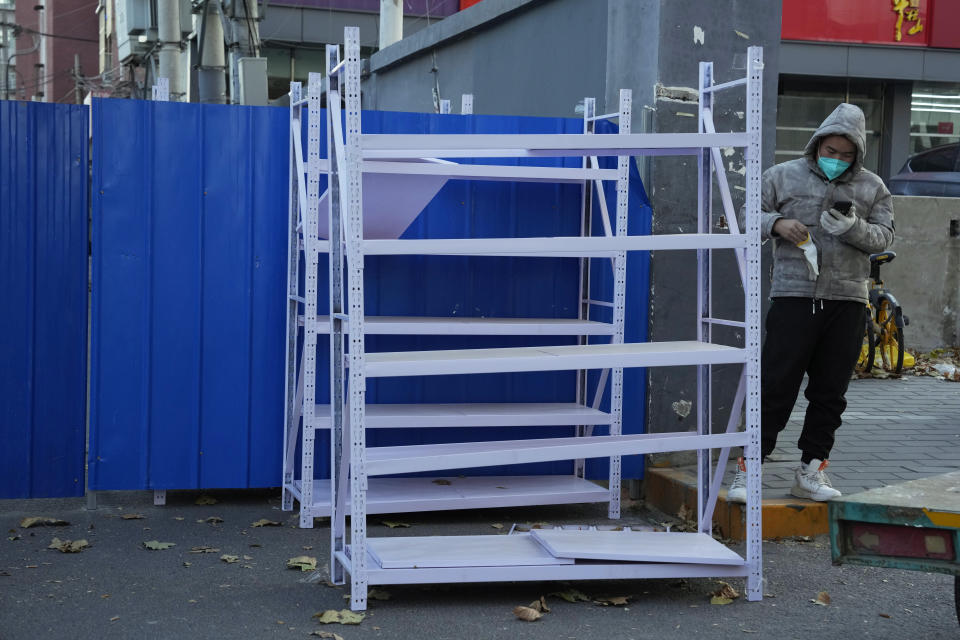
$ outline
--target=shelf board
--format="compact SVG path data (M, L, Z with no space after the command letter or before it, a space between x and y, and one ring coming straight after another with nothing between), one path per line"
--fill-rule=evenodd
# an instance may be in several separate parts
M429 175L449 178L494 181L569 183L580 183L590 180L602 180L613 181L618 179L617 169L606 169L562 167L510 166L505 165L463 164L449 162L436 163L420 162L370 161L364 161L362 172L376 174Z
M747 246L747 236L742 234L714 233L689 233L685 234L663 234L636 236L539 237L517 238L412 239L383 240L369 239L362 241L362 250L365 255L457 255L535 257L611 257L621 251L650 251L702 249L739 249Z
M511 507L554 504L596 503L609 501L609 491L589 481L572 475L564 476L495 476L412 478L369 478L366 505L369 514L398 513L467 509ZM300 506L302 511L314 517L330 516L330 480L314 480L312 504ZM295 481L292 489L298 501L301 501L301 482ZM345 494L349 510L350 494L348 490Z
M366 353L365 373L367 377L470 374L506 372L595 369L618 367L640 367L738 363L746 362L745 349L695 341L617 344L573 345L530 347Z
M614 335L614 328L611 323L575 319L553 318L498 318L442 317L378 316L366 316L364 320L364 333L368 335L471 335L558 335L569 336L592 335ZM318 316L318 334L330 334L329 316ZM349 323L344 322L344 331L349 333Z
M723 564L739 565L744 559L706 533L621 531L600 531L541 529L530 531L531 537L539 542L552 556L578 559L641 562L664 562Z
M394 428L544 426L586 425L607 425L612 423L611 414L575 403L467 403L445 404L367 404L365 410L366 428ZM329 405L321 404L316 407L316 428L329 429L331 424Z
M604 457L712 448L720 448L747 445L749 439L745 432L702 435L692 432L679 433L549 438L503 441L471 442L367 448L366 453L366 469L369 476L476 467L493 466L585 458Z
M552 555L530 535L493 535L453 536L391 537L367 538L368 553L375 561L377 567L385 569L398 569L470 567L538 566L543 565L573 565L573 558L559 558Z
M369 134L361 134L360 145L364 159L485 157L532 157L591 156L692 154L709 147L748 147L747 133L639 133L635 134Z

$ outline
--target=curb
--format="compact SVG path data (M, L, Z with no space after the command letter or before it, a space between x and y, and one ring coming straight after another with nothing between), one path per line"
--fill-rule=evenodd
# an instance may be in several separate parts
M796 498L767 498L762 501L762 533L765 540L801 536L814 536L829 533L828 507L826 503ZM645 499L648 504L667 514L678 514L683 506L692 513L696 513L697 495L696 487L697 477L693 467L651 468L647 467L645 481ZM727 502L724 488L718 497L714 513L714 524L720 535L725 538L742 541L746 539L745 505Z

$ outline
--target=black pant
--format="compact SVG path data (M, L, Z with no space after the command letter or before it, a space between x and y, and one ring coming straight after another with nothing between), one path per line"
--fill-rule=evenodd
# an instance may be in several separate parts
M805 373L810 377L804 394L809 402L798 444L805 460L812 458L827 460L834 443L834 433L841 424L841 415L846 407L845 393L860 353L865 324L865 304L851 301L817 300L806 298L773 298L766 320L766 338L762 349L761 370L761 461L774 450L779 433L784 429L792 411Z

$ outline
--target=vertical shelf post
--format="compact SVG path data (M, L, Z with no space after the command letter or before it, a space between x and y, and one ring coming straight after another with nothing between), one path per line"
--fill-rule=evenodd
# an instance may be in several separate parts
M764 66L762 47L753 46L748 48L747 59L746 126L749 143L745 151L746 169L746 225L747 229L745 305L747 362L746 367L746 428L750 438L745 453L747 468L747 558L748 574L746 584L747 599L753 601L762 599L761 516L762 509L760 443L760 306L761 302L760 253L760 216L762 132L762 78Z
M302 159L298 163L297 150L299 141L294 139L300 130L302 107L299 103L301 99L301 83L290 82L290 119L289 164L287 282L286 290L287 308L285 369L286 373L285 388L282 510L292 511L294 497L292 489L295 479L294 466L295 446L300 426L300 409L297 403L297 348L299 325L298 279L300 254L299 227L302 223L300 217L299 187L304 177L300 170Z
M579 262L578 318L582 320L590 320L590 279L591 259L587 257L580 257ZM592 235L592 186L589 180L583 180L581 192L581 216L580 233L582 237ZM583 134L593 133L596 104L595 98L585 96L583 106ZM578 370L576 376L576 402L583 405L586 401L587 395L588 370ZM581 458L574 461L574 476L585 478L585 460ZM591 428L586 425L576 425L576 436L585 436L591 432ZM590 167L590 157L584 156L581 160L581 167L586 168ZM584 345L589 343L589 336L579 336L578 344ZM603 197L603 193L599 190L598 197Z
M613 260L613 278L614 282L613 307L614 333L611 344L623 344L625 336L625 316L627 251L619 251ZM630 164L633 160L631 156L618 156L618 172L616 204L617 208L615 236L628 236L629 172ZM623 419L622 410L624 372L622 367L614 367L611 372L611 385L610 408L613 419L610 428L610 435L621 436ZM620 517L621 496L621 456L612 456L609 462L609 479L610 501L607 515L614 520ZM619 96L619 135L631 134L632 90L621 89Z
M712 342L712 251L708 249L697 249L697 339L702 342ZM710 234L712 225L712 156L710 148L701 148L698 152L698 181L697 232L703 234ZM707 512L711 488L711 450L697 449L697 513L698 531L709 534L712 529L712 514ZM698 434L703 435L712 433L712 365L697 365L697 394L695 400ZM712 113L714 93L705 89L713 85L713 62L701 62L699 66L699 92L698 133L705 133L704 113Z
M359 28L349 26L345 31L345 71L343 75L346 101L345 164L341 169L346 175L347 192L344 196L344 214L348 222L346 228L349 318L349 410L351 509L351 609L365 610L367 593L366 504L367 476L366 472L365 407L366 390L364 324L364 272L362 202L362 155L360 143L361 127L360 58Z

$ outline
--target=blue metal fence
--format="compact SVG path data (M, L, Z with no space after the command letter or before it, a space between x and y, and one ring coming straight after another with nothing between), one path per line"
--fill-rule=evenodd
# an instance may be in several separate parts
M0 290L5 308L0 315L0 498L33 498L83 495L84 465L87 295L88 109L82 106L0 101Z
M288 153L288 115L285 109L100 100L94 104L94 272L91 394L90 488L95 489L153 489L278 486L280 479L283 404ZM575 317L578 291L575 259L415 257L368 258L368 314ZM450 181L407 231L404 237L443 237L519 235L577 235L579 228L579 199L570 197L570 186ZM571 372L371 381L370 402L547 401L569 399L574 384ZM365 132L581 132L581 120L388 113L363 113ZM367 347L375 350L537 344L532 338L443 338L370 336ZM631 257L628 341L646 338L647 256ZM641 432L644 422L643 373L628 373L624 431ZM414 443L461 437L457 430L432 430L428 433L371 433L370 444ZM637 232L649 231L649 208L635 175L632 206ZM624 468L624 477L638 477L643 466L635 457ZM525 467L526 472L555 472L566 463ZM517 431L483 430L485 438L517 437ZM326 372L319 373L317 391L327 391ZM317 471L323 474L328 457L320 452ZM591 475L605 475L602 465L591 469Z

